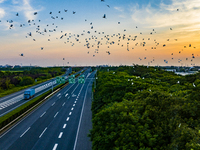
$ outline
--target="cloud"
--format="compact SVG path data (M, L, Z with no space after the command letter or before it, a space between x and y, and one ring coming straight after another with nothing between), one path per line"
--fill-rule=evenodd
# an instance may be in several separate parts
M24 13L27 19L30 20L34 20L35 19L35 15L33 13L37 10L34 10L30 4L30 0L23 0L23 7Z
M19 4L19 0L12 0L12 3L15 4Z
M0 8L0 18L3 18L5 16L5 12L4 9Z
M0 3L2 3L7 0L0 0Z
M132 14L132 19L136 22L141 24L147 27L148 28L156 27L160 28L165 27L171 27L175 26L182 27L187 27L189 26L198 27L197 24L200 24L200 16L199 18L200 10L200 4L199 0L172 0L172 2L169 6L161 2L158 8L156 8L152 7L150 3L146 6L139 7L139 5L138 4L134 6L131 8ZM179 11L176 10L179 9Z
M119 10L117 11L123 12L124 11L123 8L119 7L114 7L114 9Z

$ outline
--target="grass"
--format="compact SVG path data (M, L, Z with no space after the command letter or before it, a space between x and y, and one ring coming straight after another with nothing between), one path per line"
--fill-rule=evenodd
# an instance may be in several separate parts
M6 70L6 71L0 70L2 72L9 72L7 71L11 72L23 72L23 70L18 70L12 71Z
M9 123L15 119L28 110L29 110L29 112L37 107L40 102L47 96L50 94L51 94L51 90L48 91L33 99L24 104L10 112L5 115L1 117L0 118L0 128L2 128ZM54 86L54 90L55 90L63 86L63 87L67 85L69 83L64 83L66 84L61 84L55 87Z
M47 95L51 94L51 88L50 90L31 100L19 107L10 112L5 115L1 117L0 118L0 129L1 129L8 124L17 118L21 115L28 111L29 112L33 110L38 106L40 105L40 101L41 103ZM65 84L61 84L56 86L53 90L55 91L56 89L65 87L68 83L67 81ZM75 76L77 76L77 77L81 74L79 74Z
M41 83L49 80L54 79L52 78L48 79L45 79L35 82L34 83L30 85L17 87L13 87L12 89L4 90L0 91L0 98L5 96L19 91L30 87Z

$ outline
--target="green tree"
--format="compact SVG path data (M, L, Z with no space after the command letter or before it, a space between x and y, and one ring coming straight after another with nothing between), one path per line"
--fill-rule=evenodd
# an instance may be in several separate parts
M29 85L34 83L34 79L29 76L24 76L22 79L22 81L20 83L21 86Z

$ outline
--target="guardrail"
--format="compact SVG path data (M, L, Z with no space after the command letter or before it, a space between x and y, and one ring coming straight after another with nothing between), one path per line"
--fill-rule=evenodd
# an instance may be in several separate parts
M54 88L54 92L52 92L51 88L50 90L31 100L12 111L1 117L0 118L0 133L1 133L12 125L16 123L19 120L23 118L38 107L41 104L45 101L55 93L59 91L61 89L68 85L68 81L64 84L60 84L55 87ZM77 78L80 74L80 73L76 75Z

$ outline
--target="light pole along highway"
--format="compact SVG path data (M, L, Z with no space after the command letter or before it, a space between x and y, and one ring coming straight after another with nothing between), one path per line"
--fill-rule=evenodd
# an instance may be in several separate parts
M75 83L70 83L56 94L54 95L41 105L28 116L2 135L0 137L0 149L3 150L19 150L23 149L24 150L29 149L36 150L40 149L45 150L61 150L59 149L68 150L79 150L77 149L86 150L91 150L91 141L87 135L92 127L92 123L91 121L92 117L91 108L91 102L92 100L91 95L92 89L92 85L96 71L90 73L90 70L88 69L81 75L84 75L85 79L81 78L75 80Z

